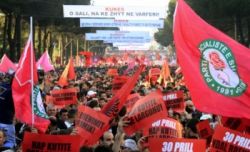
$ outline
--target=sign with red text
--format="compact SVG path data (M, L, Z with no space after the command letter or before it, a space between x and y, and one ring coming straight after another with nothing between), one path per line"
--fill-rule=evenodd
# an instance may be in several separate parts
M109 120L110 118L104 114L98 111L96 111L86 106L79 106L78 109L78 115L76 121L76 127L79 132L79 134L82 138L82 140L81 144L86 145L90 145L95 144L102 135L104 131L106 131L105 125L106 127L109 122Z
M186 139L180 138L159 139L157 139L149 138L149 150L152 152L204 152L206 151L206 147L205 140Z
M153 20L163 18L167 17L166 16L166 12L164 7L148 7L142 6L144 7L132 6L103 6L83 5L63 5L63 9L64 17L73 18L105 18L126 19L136 19Z
M80 136L66 135L53 135L41 134L25 132L23 141L22 146L22 148L23 152L64 152L68 152L79 151L80 145Z
M170 108L174 109L173 110L178 112L179 110L180 112L184 111L185 104L184 106L183 92L181 91L176 91L174 92L168 93L164 95L163 94L163 99L165 102L167 109Z
M53 99L53 103L56 105L66 105L75 104L77 101L77 89L75 88L71 88L67 89L53 90L50 92Z
M150 126L143 130L144 131L143 134L144 136L148 136L150 138L165 138L163 139L170 138L182 138L182 134L183 128L181 123L174 119L170 118L166 116L164 119L160 119L152 123L151 126Z
M249 152L250 150L250 135L240 133L240 132L229 129L218 125L215 130L212 140L210 148L210 152L227 152L231 151L240 152Z
M154 122L159 119L164 118L167 116L167 111L163 102L161 93L157 92L153 92L148 95L142 98L136 102L129 113L127 113L128 119L130 121L130 125L124 128L126 133L130 135L131 134L140 129L144 129L148 124L152 124Z

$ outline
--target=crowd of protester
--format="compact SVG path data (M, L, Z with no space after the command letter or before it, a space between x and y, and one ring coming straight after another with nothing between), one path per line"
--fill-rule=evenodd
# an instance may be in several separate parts
M112 97L112 77L106 74L110 66L99 66L101 67L75 68L76 75L76 81L69 81L69 85L63 88L77 87L78 91L77 96L78 103L63 107L59 107L46 102L46 95L49 95L51 90L60 89L60 87L57 83L59 77L63 70L63 68L58 68L54 71L46 72L38 71L40 88L44 103L47 115L49 116L50 124L45 134L58 135L74 135L78 134L78 130L75 127L75 121L77 114L77 109L78 105L85 105L99 112ZM182 136L185 138L192 138L197 139L200 137L197 133L196 124L202 120L209 119L211 127L214 128L218 122L217 116L202 113L195 108L188 90L183 82L183 76L174 72L177 67L170 67L171 77L168 81L167 85L163 86L157 82L148 83L148 70L153 66L148 66L141 74L139 79L131 93L138 93L142 96L145 96L151 92L159 89L164 93L165 93L177 90L182 90L184 93L185 108L184 112L178 112L168 108L168 116L178 120L183 126ZM147 137L143 137L141 132L136 132L131 136L127 136L124 132L123 127L130 124L124 117L126 117L126 109L124 106L118 116L112 123L111 129L105 131L97 144L91 147L84 146L80 147L80 152L148 152ZM4 96L5 98L0 97L0 151L21 151L24 132L27 131L34 133L39 133L39 131L35 128L22 123L15 119L13 101L12 102L11 90L9 94ZM3 74L1 77L1 86L6 85L11 89L11 81L14 75ZM127 66L111 66L118 69L119 74L123 74L123 73ZM128 75L132 75L137 68L137 67L129 71ZM1 96L5 90L1 89ZM159 65L158 68L162 68Z

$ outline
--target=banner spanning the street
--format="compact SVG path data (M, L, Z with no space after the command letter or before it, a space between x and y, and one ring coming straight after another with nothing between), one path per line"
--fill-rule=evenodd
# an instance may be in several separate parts
M111 35L113 34L109 35L104 33L86 33L85 36L86 40L100 40L114 42L129 42L127 43L132 42L137 43L150 42L150 39L152 39L148 36L135 34L131 33L123 34L119 34L115 35L117 34Z
M164 24L164 20L123 20L109 19L87 18L81 18L80 21L80 27L142 27L159 28L163 28Z
M163 7L157 7L127 6L102 6L82 5L63 5L63 7L64 17L71 18L105 18L126 19L138 19L143 20L141 19L148 20L153 20L162 19L166 17L166 9Z
M145 44L143 43L120 43L109 41L108 40L107 42L112 43L114 44L112 45L116 47L123 46L145 46ZM106 41L104 42L105 44Z

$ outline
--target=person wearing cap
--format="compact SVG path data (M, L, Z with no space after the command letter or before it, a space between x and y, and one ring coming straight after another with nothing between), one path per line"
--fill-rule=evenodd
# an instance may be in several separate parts
M136 142L132 139L127 139L123 142L125 143L121 146L121 152L131 152L138 151L138 148Z

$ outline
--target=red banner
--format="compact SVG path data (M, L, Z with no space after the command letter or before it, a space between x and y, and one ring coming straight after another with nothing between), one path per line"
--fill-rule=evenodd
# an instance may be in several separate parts
M52 102L56 105L68 105L77 103L77 89L75 88L71 88L67 89L53 90L50 92L52 97L54 101Z
M112 83L112 93L114 94L121 88L122 88L123 85L127 82L128 78L127 76L115 76Z
M157 120L163 118L165 118L167 114L167 111L165 107L164 103L162 99L162 95L160 93L156 92L153 92L148 95L142 98L136 102L129 113L127 113L128 117L129 122L130 120L130 124L128 127L124 128L126 133L130 135L136 131L144 128L148 125L151 124Z
M179 138L180 139L175 138L163 139L157 139L149 138L149 150L152 152L205 152L206 150L205 140L185 139Z
M64 152L68 152L79 151L80 147L80 136L66 135L50 135L33 133L25 132L24 137L23 143L22 144L22 148L23 152Z
M129 95L125 103L126 109L128 114L130 112L133 106L141 97L138 93L133 94Z
M250 150L250 135L244 134L218 125L215 130L211 144L210 151L211 152L231 152L229 151L236 152L249 152Z
M78 109L78 114L76 122L76 128L78 129L79 133L82 138L82 142L80 142L84 145L91 145L95 144L102 135L105 130L106 127L109 122L109 117L102 113L98 111L96 111L86 106L79 106Z
M165 95L163 95L163 99L165 102L167 109L170 108L171 108L175 111L179 112L183 112L184 110L184 106L185 108L184 104L183 93L182 91L177 91L169 93L168 93Z
M151 124L148 128L144 129L144 136L149 136L151 138L165 138L163 139L170 138L182 138L182 134L183 128L181 123L174 119L170 118L166 116L164 119L161 119L156 121Z

